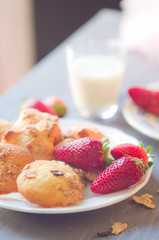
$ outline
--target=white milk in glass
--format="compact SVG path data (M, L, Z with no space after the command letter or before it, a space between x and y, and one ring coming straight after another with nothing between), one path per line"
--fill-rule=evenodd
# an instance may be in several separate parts
M75 104L79 109L83 110L87 110L93 112L101 111L105 109L113 106L117 106L117 101L122 79L123 78L124 68L123 63L118 57L114 55L106 56L102 56L98 55L100 56L82 57L76 58L72 64L70 70L69 68L70 74L70 85L72 92L73 97Z

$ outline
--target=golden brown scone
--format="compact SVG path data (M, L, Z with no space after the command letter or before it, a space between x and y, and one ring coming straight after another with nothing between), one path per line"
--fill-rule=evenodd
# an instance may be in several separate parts
M78 175L80 178L84 187L88 186L87 185L87 182L85 177L84 176L84 171L81 169L72 167L72 169L77 175L78 173Z
M78 139L78 138L89 137L96 138L100 140L102 140L103 137L105 137L103 133L102 133L96 128L88 126L77 126L73 127L69 129L68 130L66 134L66 137Z
M64 207L72 204L76 204L82 196L83 185L81 181L79 176L74 172L70 166L60 161L52 161L40 160L32 163L26 166L18 177L17 180L18 191L20 192L22 196L26 198L29 202L34 203L40 206L47 207L53 207L60 206Z
M53 143L54 144L56 144L61 140L62 134L58 124L58 120L59 118L48 113L45 113L32 108L24 108L20 113L18 120L17 120L13 126L13 130L19 130L26 129L26 126L32 129L36 129L39 131L46 131L46 134L51 135Z
M0 194L5 194L13 192L17 192L17 188L16 181L17 177L26 164L30 163L34 160L28 149L18 146L11 144L0 144Z
M57 116L53 116L47 113L43 113L35 109L27 108L26 108L21 111L18 121L13 125L12 130L9 131L4 134L2 138L2 143L9 143L21 146L27 147L35 159L41 159L52 160L54 157L53 152L54 154L54 144L57 144L61 139L61 131L58 125L58 118Z
M13 124L14 123L4 120L0 119L0 141L4 133L11 129Z

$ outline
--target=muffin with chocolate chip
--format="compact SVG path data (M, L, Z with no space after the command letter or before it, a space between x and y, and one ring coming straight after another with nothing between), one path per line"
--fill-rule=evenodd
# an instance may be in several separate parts
M14 192L17 192L17 187L16 180L21 171L24 167L25 165L30 163L34 161L34 159L30 152L27 148L10 144L0 144L0 194L6 194Z
M69 205L76 204L82 196L83 184L78 174L76 174L70 166L60 161L56 161L54 160L50 161L44 160L38 160L26 166L18 177L17 182L18 190L23 197L26 198L29 202L34 203L40 206L45 207L53 207L60 206L64 207Z

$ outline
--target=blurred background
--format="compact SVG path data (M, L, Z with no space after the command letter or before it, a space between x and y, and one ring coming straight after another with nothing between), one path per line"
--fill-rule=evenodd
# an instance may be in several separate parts
M0 95L6 91L22 78L32 67L65 39L73 32L97 12L101 9L104 8L120 9L119 4L120 0L79 0L81 1L69 0L65 1L61 0L16 0L12 1L8 0L0 0L0 73Z
M9 88L18 81L38 62L77 29L102 8L117 9L121 14L121 19L118 36L123 40L129 51L136 51L154 64L159 64L159 0L82 0L78 1L72 0L16 0L12 1L8 0L0 0L0 94L4 93ZM107 28L102 30L106 32Z

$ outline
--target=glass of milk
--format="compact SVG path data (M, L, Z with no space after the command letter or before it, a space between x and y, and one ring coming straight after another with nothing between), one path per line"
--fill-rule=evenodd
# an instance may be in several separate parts
M118 106L118 99L122 80L125 69L125 56L126 58L125 50L123 46L119 41L112 39L95 39L82 38L74 40L66 46L69 79L69 83L73 99L75 105L79 111L80 115L84 117L97 118L106 119L111 117L117 112Z

